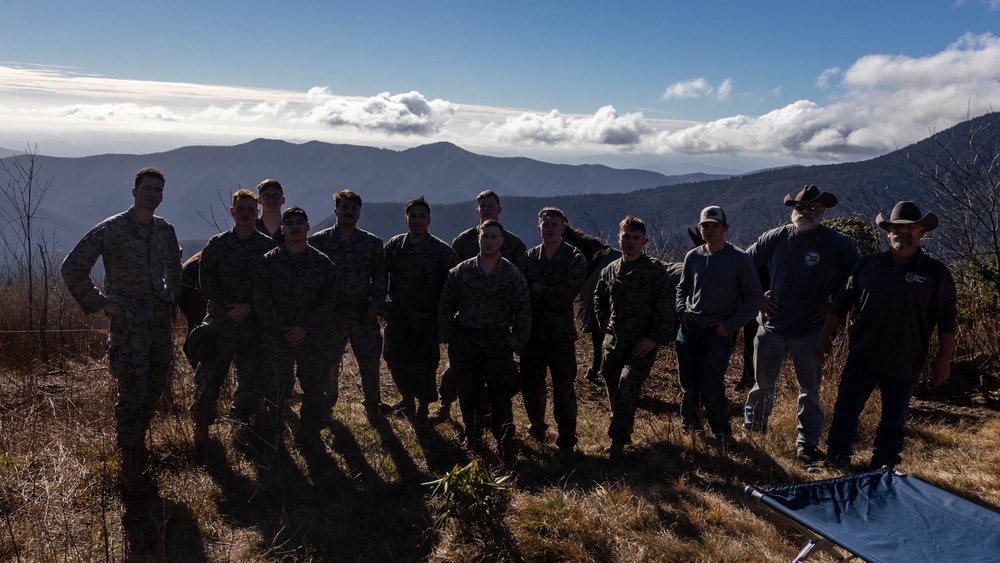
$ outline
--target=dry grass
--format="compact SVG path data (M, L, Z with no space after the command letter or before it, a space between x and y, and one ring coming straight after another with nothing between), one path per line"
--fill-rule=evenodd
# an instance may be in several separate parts
M608 410L602 390L579 378L581 459L571 471L562 470L552 445L525 439L515 473L514 490L503 518L478 528L456 521L440 532L431 527L437 502L421 484L470 459L458 441L459 423L445 422L420 433L405 419L367 421L360 403L361 394L353 361L346 362L336 423L323 433L326 452L301 451L290 436L277 458L264 454L258 442L238 446L234 424L222 423L213 427L213 445L206 459L195 455L187 410L193 389L190 368L180 361L174 366L171 391L163 402L150 434L151 463L159 485L160 497L144 503L122 503L115 480L119 462L112 446L113 383L103 366L103 349L86 343L61 356L59 368L8 363L0 372L0 560L21 561L570 561L781 561L793 558L801 539L747 499L743 487L810 481L834 475L823 470L808 471L794 460L796 386L790 372L783 374L770 431L750 449L722 454L700 436L682 435L676 413L679 397L673 351L662 350L636 421L635 445L627 450L625 467L611 467L606 460ZM1000 418L956 376L956 381L915 400L901 469L995 510L1000 504ZM858 459L864 462L879 414L874 402L862 420ZM823 396L826 413L831 412L841 362L829 362ZM745 395L731 391L735 429ZM389 376L383 372L385 400L397 398ZM583 340L578 353L582 367L590 360ZM515 414L523 433L523 409L515 398ZM736 353L729 377L733 381L740 370ZM3 349L18 346L1 334Z

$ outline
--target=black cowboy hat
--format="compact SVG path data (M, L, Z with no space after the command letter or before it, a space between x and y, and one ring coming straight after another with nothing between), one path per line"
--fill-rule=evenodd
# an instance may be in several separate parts
M836 206L838 200L833 194L826 192L821 192L816 185L807 185L799 192L794 197L790 194L786 195L783 202L787 206L793 206L799 204L807 204L817 202L828 208Z
M907 224L918 223L924 226L925 230L929 232L937 228L939 221L937 215L932 212L929 212L922 216L918 207L913 201L901 201L896 203L891 212L888 219L884 219L880 212L876 217L876 222L880 228L888 230L890 224Z

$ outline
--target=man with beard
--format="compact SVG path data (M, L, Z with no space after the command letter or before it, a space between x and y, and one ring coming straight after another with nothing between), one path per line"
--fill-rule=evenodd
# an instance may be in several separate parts
M156 494L156 488L146 475L146 435L157 404L168 382L168 373L173 351L172 341L174 302L181 289L181 251L172 224L153 214L163 199L165 177L161 171L150 167L137 171L131 192L135 202L128 210L106 219L90 230L65 258L60 269L66 286L85 314L103 311L109 322L108 367L116 381L117 395L114 407L116 440L122 456L121 481L124 497L143 498ZM102 292L89 275L98 258L102 258L105 274Z
M442 343L448 343L448 355L458 383L459 400L468 445L472 451L482 451L482 428L488 420L503 463L510 469L515 460L511 442L515 432L511 398L518 392L519 384L513 353L521 354L530 336L531 324L531 308L528 288L523 275L511 262L500 255L505 230L497 220L487 220L479 226L481 250L477 256L460 263L450 271L440 298L438 312L439 338Z
M416 424L427 423L428 405L437 400L436 374L440 358L440 349L438 341L437 306L448 272L458 261L450 245L427 232L431 221L430 206L422 196L405 204L405 222L409 232L392 237L384 246L388 276L388 295L385 312L384 358L403 400L393 410L411 417L416 413ZM414 400L418 403L414 414Z
M332 353L334 360L329 372L326 395L328 410L332 412L339 395L339 375L348 340L359 368L365 411L370 416L380 416L389 413L392 408L381 401L380 382L380 363L383 341L378 318L382 316L387 292L386 268L383 241L375 235L356 227L361 215L362 201L360 195L346 189L334 194L336 222L334 226L323 230L309 237L309 244L328 256L338 269L335 313L330 320L333 345Z
M957 329L956 292L952 276L944 264L926 255L919 245L921 238L939 225L935 213L922 214L913 201L901 201L894 206L887 220L879 213L875 222L888 233L889 251L864 256L853 271L845 290L832 306L819 338L818 347L821 354L830 354L832 336L852 311L854 320L849 328L849 352L843 371L827 440L827 466L836 469L848 469L861 413L874 388L879 387L881 396L881 419L876 431L870 468L892 467L902 462L905 417L911 397L924 369L931 335L936 326L938 337L938 355L931 365L927 379L934 384L948 380Z
M822 192L814 185L807 185L796 196L786 195L783 203L791 208L791 223L766 232L747 250L756 267L766 266L770 274L771 285L760 311L761 321L754 343L755 383L748 395L745 407L744 427L746 432L765 432L775 398L775 385L787 355L791 355L799 386L798 411L797 459L804 463L815 463L820 457L818 446L824 421L820 397L822 361L816 346L829 305L842 288L860 255L851 238L821 224L825 210L838 204L834 194Z

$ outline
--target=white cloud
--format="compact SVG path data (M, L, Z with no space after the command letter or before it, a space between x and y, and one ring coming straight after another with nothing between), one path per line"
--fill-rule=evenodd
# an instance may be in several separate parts
M285 110L288 105L288 102L284 100L267 100L256 105L249 109L250 113L260 117L277 117Z
M326 100L332 97L332 95L327 87L312 87L307 92L306 97L309 102L318 103Z
M843 80L846 85L859 88L872 87L895 89L923 89L940 88L957 83L974 84L986 81L995 83L1000 74L1000 39L989 33L979 35L967 34L941 52L927 57L914 58L902 55L871 55L860 58L845 74Z
M721 101L725 101L729 99L731 93L733 88L734 82L733 78L727 78L722 82L716 90L716 98Z
M950 127L965 117L967 110L974 116L988 112L1000 102L1000 39L988 33L981 35L967 34L939 53L923 57L871 55L860 58L846 72L836 68L826 69L817 80L817 85L835 90L835 96L826 106L811 100L800 100L757 117L735 116L677 130L660 132L643 143L644 150L661 153L676 152L688 154L760 154L783 155L800 159L837 161L876 156L925 138L930 132Z
M816 86L822 89L826 89L829 85L830 81L840 74L841 70L839 67L834 67L825 70L820 74L816 81Z
M581 144L621 146L634 145L652 130L641 113L630 113L620 116L611 105L600 108L593 116L564 116L557 110L553 110L546 114L534 113L527 113L507 118L503 124L490 123L483 129L483 133L500 141L516 145L554 145L564 143L575 145Z
M704 78L700 77L699 78L686 80L674 83L667 87L660 98L663 101L674 99L688 99L713 97L719 101L725 101L730 99L734 84L734 80L730 78L725 79L717 88Z
M405 94L390 95L387 91L359 102L343 98L331 98L311 110L309 120L331 127L353 127L360 130L377 131L392 135L396 134L428 136L440 132L455 113L456 109L450 102L438 99L428 101L419 92L413 91ZM308 91L311 97L327 92L317 92L315 88Z
M91 121L127 122L132 121L178 121L182 117L167 108L162 106L149 106L145 107L132 103L76 104L58 107L47 108L41 112L46 115Z
M705 78L697 78L683 81L677 82L668 86L661 96L661 100L696 98L710 95L713 89Z
M963 36L937 53L919 57L879 54L861 57L848 66L823 69L814 81L821 98L797 100L759 115L736 115L704 123L682 122L646 117L642 112L620 113L610 103L590 115L482 106L426 98L417 91L366 97L345 96L319 86L299 91L112 79L78 74L62 69L31 69L0 66L0 122L6 137L36 139L40 133L57 139L70 134L103 146L126 139L120 150L135 150L129 142L138 136L181 138L202 143L242 142L257 137L395 146L447 139L482 152L499 151L510 154L522 149L524 154L592 154L596 151L709 156L742 155L809 162L853 160L882 154L925 138L932 131L945 129L964 119L968 111L975 117L1000 106L1000 39L988 33ZM674 83L663 92L663 100L694 99L725 101L745 97L737 94L732 77L716 85L701 77ZM765 103L782 92L780 87L756 96L755 103Z

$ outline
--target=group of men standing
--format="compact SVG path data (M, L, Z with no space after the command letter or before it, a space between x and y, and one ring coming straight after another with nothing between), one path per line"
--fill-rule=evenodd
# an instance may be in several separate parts
M832 336L851 314L847 360L842 373L827 440L826 467L848 469L861 413L875 386L881 390L882 409L870 463L872 469L901 463L905 413L919 380L940 383L948 378L955 344L957 309L954 281L944 264L927 256L918 244L922 236L939 225L935 213L921 214L915 202L897 202L888 218L878 215L875 223L888 234L889 250L862 257L852 239L821 223L826 209L836 206L838 198L809 184L796 194L787 194L783 203L791 209L790 223L763 233L745 252L726 243L722 236L728 228L725 212L714 206L703 209L698 228L706 243L688 252L677 291L677 310L682 322L677 338L678 369L682 388L681 420L685 429L701 430L699 413L703 405L715 439L724 444L733 444L723 383L732 341L728 336L759 311L759 327L754 342L755 384L748 394L744 410L744 443L752 444L754 434L766 432L775 397L775 385L787 356L791 356L798 383L796 458L810 465L825 458L818 446L825 419L819 396L824 356L832 351ZM922 375L933 331L938 332L938 354L926 379ZM770 278L770 289L763 293L754 269L766 265Z
M195 397L191 410L197 444L209 440L209 426L216 421L220 390L230 365L236 363L236 383L228 414L243 423L255 417L273 427L277 441L296 377L304 393L300 415L303 446L323 447L319 436L337 401L342 357L349 341L357 362L367 416L401 412L423 426L440 391L440 418L448 418L452 401L459 400L469 449L481 450L483 429L492 431L499 457L509 466L514 462L512 398L520 391L534 440L546 441L546 371L551 372L553 408L560 458L571 463L577 442L575 300L588 274L588 258L562 238L570 223L561 210L546 206L537 215L541 244L530 249L499 223L500 198L489 189L476 196L479 225L460 234L450 246L430 233L431 208L422 197L405 203L406 232L384 241L358 227L363 200L347 189L334 194L335 225L312 235L306 210L293 206L280 210L285 201L282 184L270 179L232 195L233 228L210 239L201 256L200 287L209 304L202 330L212 341L195 370ZM663 263L645 254L646 226L639 218L625 217L617 235L622 255L601 270L593 298L594 319L604 336L601 369L611 407L609 456L620 461L631 439L638 400L659 348L675 337L682 394L681 420L685 430L700 430L703 409L714 437L726 444L732 440L723 379L732 345L731 334L760 312L761 322L755 345L756 382L747 399L744 426L747 433L765 432L774 399L774 386L786 354L791 353L800 385L798 457L805 462L816 462L823 415L818 396L823 356L837 327L852 308L851 348L829 437L829 462L841 468L849 462L858 416L874 386L882 388L883 414L872 463L898 464L905 411L935 326L942 337L934 379L945 379L955 334L955 290L946 268L919 250L920 236L937 225L933 213L921 217L913 202L901 202L880 225L889 232L890 252L861 258L850 238L820 224L825 209L836 205L836 197L809 186L784 200L792 209L791 224L766 232L746 252L726 242L727 217L717 205L703 209L698 226L705 243L688 252L677 288ZM115 419L125 493L139 498L156 492L145 472L145 438L155 406L166 385L172 350L172 305L180 289L180 250L172 225L152 214L162 199L165 176L152 167L135 174L133 207L96 225L67 256L61 269L68 287L86 314L103 310L109 317L109 367L118 385ZM382 402L378 365L383 354L402 401L393 407ZM103 292L89 277L98 257L106 267ZM771 291L763 293L755 269L765 264L771 273ZM440 343L447 343L449 364L437 388Z

